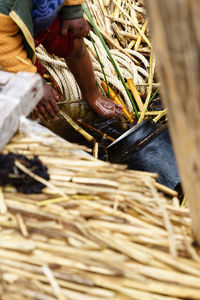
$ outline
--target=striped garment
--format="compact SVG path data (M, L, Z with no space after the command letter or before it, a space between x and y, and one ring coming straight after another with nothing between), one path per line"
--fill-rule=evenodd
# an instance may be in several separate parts
M61 7L65 0L33 0L33 7L32 16L34 28L34 34L36 34L41 31L46 29L53 21L56 17Z

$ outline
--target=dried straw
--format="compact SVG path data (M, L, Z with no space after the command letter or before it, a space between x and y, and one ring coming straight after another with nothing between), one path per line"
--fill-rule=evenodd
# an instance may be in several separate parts
M175 192L161 185L156 182L156 174L127 170L125 166L106 163L77 151L83 147L60 141L55 137L46 135L43 141L47 138L52 142L48 145L19 133L4 149L4 153L11 151L18 153L26 153L27 157L38 155L42 162L47 165L51 179L41 195L25 195L18 193L11 187L6 187L1 191L7 211L0 215L0 284L1 300L32 300L36 299L53 300L57 299L84 300L122 300L135 299L162 300L199 299L200 291L200 258L199 251L194 247L191 229L191 221L188 208L179 206L177 200ZM36 179L42 181L17 162L17 166ZM173 197L173 199L166 197L160 190Z

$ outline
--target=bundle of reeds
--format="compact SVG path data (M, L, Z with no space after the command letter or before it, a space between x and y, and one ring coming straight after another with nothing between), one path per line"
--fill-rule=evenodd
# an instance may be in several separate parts
M11 187L7 186L0 191L0 297L3 300L51 300L55 299L90 300L110 299L114 300L141 299L151 300L200 299L200 258L198 250L192 244L191 222L188 207L180 208L176 193L156 182L156 174L147 173L128 170L122 165L115 165L100 161L75 150L85 148L62 141L46 133L38 138L19 134L4 148L4 153L12 152L24 154L29 158L36 154L48 168L50 176L50 181L46 181L36 176L17 160L15 165L47 186L40 195L26 195L18 193Z
M129 123L136 119L140 121L149 116L153 118L156 122L168 112L161 107L158 112L152 109L148 112L148 107L159 91L159 85L154 77L155 61L154 56L152 52L148 26L148 19L146 15L143 1L127 0L128 1L114 0L90 0L85 2L83 9L85 13L85 18L89 20L92 29L88 37L85 41L90 54L94 69L97 84L102 93L113 89L125 108L126 112L128 111L129 115L127 119L127 113L123 113ZM58 104L63 104L67 112L75 119L83 117L85 112L84 101L80 105L81 93L71 73L67 68L63 60L47 54L43 47L37 48L37 54L47 71L56 83L63 95L63 100ZM106 82L106 89L102 89L102 82ZM107 97L112 97L107 93Z
M135 62L139 64L136 57L132 57L137 55L135 52L141 53L148 57L150 56L151 43L148 36L148 19L147 19L144 5L144 1L130 0L125 1L119 0L91 0L93 1L86 0L86 4L89 11L95 23L99 30L102 34L111 48L115 48L119 49L131 58Z

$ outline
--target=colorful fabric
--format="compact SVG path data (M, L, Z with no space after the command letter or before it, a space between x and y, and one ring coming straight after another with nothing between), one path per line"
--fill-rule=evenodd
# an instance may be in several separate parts
M66 0L33 0L33 6L32 15L34 27L34 33L36 34L41 31L45 30L53 21L57 15L62 5L65 1Z
M22 41L22 36L18 26L15 23L10 17L2 14L0 14L0 69L6 71L15 73L20 71L29 72L36 72L36 68L28 57Z
M55 18L58 13L63 20L68 19L81 17L81 14L78 10L77 6L84 2L84 0L16 0L0 0L0 69L12 72L24 71L31 72L36 72L36 68L34 65L36 56L35 53L33 22L35 23L35 32L40 32L42 28L47 28ZM63 38L57 34L53 44L48 51L48 44L50 45L52 34L50 35L50 39L45 40L44 42L48 52L63 57L65 57L70 54L73 49L74 41L73 35L71 32L67 37ZM39 16L38 10L46 13ZM47 11L43 9L48 7ZM47 19L44 19L46 15ZM61 47L57 45L62 45Z
M57 16L53 23L48 27L48 29L43 31L39 33L35 36L35 43L36 47L42 44L50 55L54 55L58 56L62 58L66 58L72 51L74 47L74 36L72 32L73 31L69 31L68 36L64 36L60 34L61 28L61 22L58 16Z

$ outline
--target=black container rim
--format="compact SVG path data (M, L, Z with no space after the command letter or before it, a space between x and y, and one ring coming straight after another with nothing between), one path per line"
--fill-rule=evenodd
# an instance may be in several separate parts
M107 150L109 150L113 147L123 139L127 137L138 130L139 129L143 126L147 125L148 127L148 123L150 125L149 129L151 129L147 131L148 133L148 134L153 131L156 125L152 120L153 119L148 118L137 124L128 130L124 133L118 138L107 147ZM138 138L136 142L140 142L138 141L144 138L144 137L145 136L142 136L138 137Z
M123 157L127 155L129 152L136 151L146 143L154 136L157 135L167 127L165 126L159 126L155 123L154 123L152 119L148 118L149 119L146 119L134 126L123 134L117 139L107 147L108 159L110 161L117 162L121 161ZM131 141L131 146L130 143L130 139ZM123 148L123 153L122 151Z

